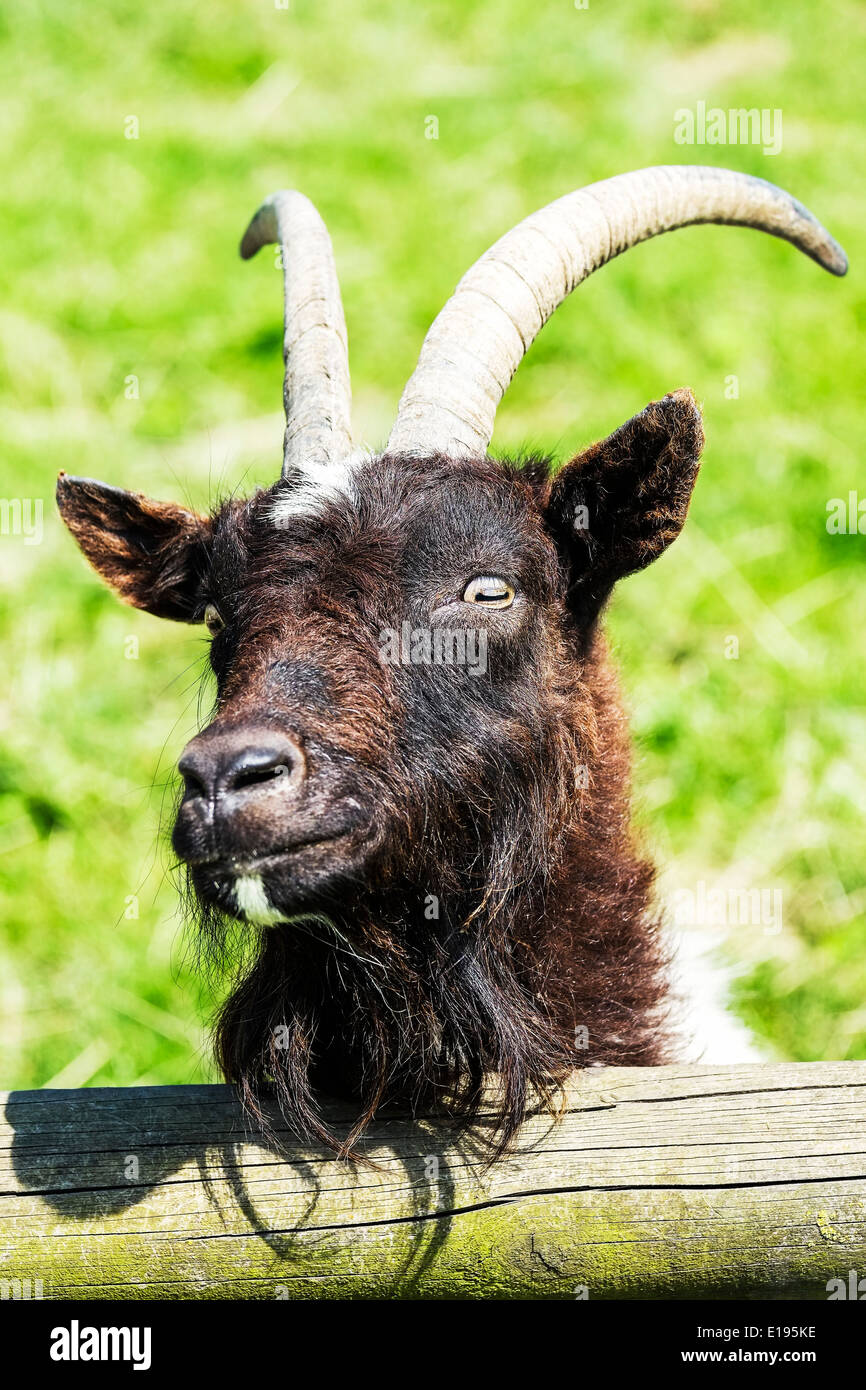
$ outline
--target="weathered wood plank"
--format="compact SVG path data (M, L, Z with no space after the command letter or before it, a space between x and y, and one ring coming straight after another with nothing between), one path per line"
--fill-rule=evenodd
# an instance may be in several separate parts
M573 1298L585 1287L590 1298L825 1297L827 1280L866 1270L866 1062L798 1065L595 1070L575 1078L560 1122L536 1117L526 1125L519 1153L490 1167L472 1142L455 1143L441 1119L385 1114L372 1126L365 1148L376 1166L354 1169L283 1134L284 1153L249 1137L238 1105L224 1086L23 1092L4 1096L0 1128L0 1280L41 1280L45 1298Z

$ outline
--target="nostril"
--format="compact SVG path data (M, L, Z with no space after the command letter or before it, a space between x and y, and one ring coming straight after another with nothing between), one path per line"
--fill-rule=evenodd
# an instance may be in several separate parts
M196 774L181 768L184 784L184 794L186 798L193 797L207 797L207 789L201 778Z
M286 738L278 738L260 744L238 748L222 767L221 780L222 791L236 793L249 792L276 782L285 782L287 786L296 784L303 780L304 755L301 749Z
M237 772L231 779L232 789L241 790L247 787L289 776L292 768L285 762L266 767L248 767Z

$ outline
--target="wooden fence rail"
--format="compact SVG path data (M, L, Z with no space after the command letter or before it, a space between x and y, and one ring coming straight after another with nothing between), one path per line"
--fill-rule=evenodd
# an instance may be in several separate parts
M596 1070L575 1077L561 1121L529 1120L517 1154L490 1167L469 1141L456 1143L441 1120L394 1113L373 1125L366 1150L377 1166L354 1168L286 1137L283 1153L250 1138L230 1089L218 1086L18 1092L5 1096L0 1134L0 1296L59 1298L368 1298L381 1299L828 1298L828 1281L866 1275L866 1062Z

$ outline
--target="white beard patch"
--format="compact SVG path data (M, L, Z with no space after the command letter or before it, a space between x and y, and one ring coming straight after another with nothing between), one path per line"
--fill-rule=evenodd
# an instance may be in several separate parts
M233 886L237 908L249 923L262 926L287 925L306 923L319 925L334 932L340 940L345 940L331 919L326 914L314 912L303 912L288 916L272 906L260 875L256 874L244 874L237 877Z
M371 458L372 452L362 449L356 449L342 461L323 464L308 463L299 473L297 483L288 490L280 493L270 504L269 515L272 524L277 527L287 524L295 517L313 514L326 503L350 495L352 476L356 468Z
M234 884L234 893L237 907L247 921L257 925L275 925L285 920L284 914L271 905L261 877L258 873L238 876Z

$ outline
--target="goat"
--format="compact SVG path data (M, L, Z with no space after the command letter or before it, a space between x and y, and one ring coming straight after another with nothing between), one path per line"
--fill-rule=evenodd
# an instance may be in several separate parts
M848 268L843 250L801 204L767 181L712 167L669 166L620 175L564 196L511 229L468 271L428 332L383 453L353 449L346 333L330 238L313 205L297 191L274 194L257 212L240 245L245 260L274 241L282 248L285 289L285 442L281 479L244 500L233 497L207 515L83 478L59 475L58 508L85 556L124 601L158 616L208 626L218 697L212 722L188 744L178 765L185 782L172 837L207 942L245 937L233 990L216 1019L215 1048L222 1070L262 1125L270 1094L292 1130L357 1159L363 1130L382 1103L444 1104L460 1127L477 1123L487 1074L498 1078L487 1135L494 1154L506 1150L531 1104L554 1109L563 1076L583 1064L657 1064L671 1056L667 952L652 894L653 869L629 830L629 740L599 621L615 582L649 564L672 543L685 522L703 443L701 413L690 390L672 391L556 471L547 457L492 458L488 452L497 405L526 350L558 304L595 269L635 244L667 230L705 221L754 227L789 241L837 276ZM335 1134L317 1099L322 1091L353 1099L358 1117L347 1134Z

